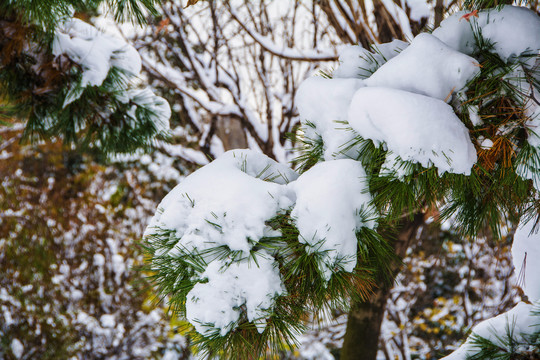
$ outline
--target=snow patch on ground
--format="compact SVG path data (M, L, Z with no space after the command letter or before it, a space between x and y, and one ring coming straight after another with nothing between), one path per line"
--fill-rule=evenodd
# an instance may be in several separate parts
M15 358L18 359L22 357L24 351L24 347L20 340L16 339L12 339L10 347L11 347L11 351Z

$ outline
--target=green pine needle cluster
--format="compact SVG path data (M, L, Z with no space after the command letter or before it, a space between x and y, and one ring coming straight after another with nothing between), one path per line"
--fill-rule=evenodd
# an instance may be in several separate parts
M474 27L476 51L470 55L480 62L480 74L471 80L464 89L454 94L450 103L458 116L468 129L479 158L470 175L439 173L436 167L425 168L418 164L397 158L393 169L383 169L382 166L389 153L384 144L375 145L371 140L363 139L344 121L335 127L354 133L353 140L341 146L341 155L351 157L351 153L355 154L354 159L362 163L368 176L368 181L374 204L382 216L391 222L397 221L405 214L413 215L416 209L439 209L440 221L451 218L455 226L463 235L474 236L488 229L496 236L500 235L500 224L516 223L520 217L539 218L540 206L528 201L537 194L533 183L540 184L540 179L536 175L540 169L540 151L528 143L527 139L534 134L535 130L527 127L526 108L531 100L531 88L540 89L540 71L538 54L525 53L505 61L496 54L493 44L483 37L480 29ZM322 139L304 139L307 150L301 158L301 168L308 168L319 161L323 161L324 143ZM317 134L316 125L305 122L310 134ZM493 143L491 147L483 147L482 142L487 139ZM366 61L372 65L376 51ZM537 104L540 99L533 99Z
M303 323L318 313L335 309L347 310L351 302L366 299L376 285L376 280L387 279L395 260L389 245L376 231L364 228L357 232L359 261L353 272L344 271L337 260L330 279L325 278L320 266L326 253L299 241L299 232L294 226L289 212L278 215L266 223L269 227L280 232L280 236L266 237L253 242L249 255L239 251L232 251L226 246L217 246L201 252L181 248L182 240L177 238L174 231L161 229L145 239L143 247L148 257L144 268L157 291L157 302L165 301L176 315L182 318L186 316L186 299L190 291L197 283L207 281L200 276L211 261L220 260L231 264L241 261L256 263L258 257L271 255L276 261L286 292L274 299L275 304L266 320L266 326L263 332L259 333L255 324L248 321L245 309L237 323L229 325L232 330L224 335L218 329L206 334L199 334L192 328L185 329L193 342L196 351L210 358L256 359L263 355L276 355L285 348L295 346L295 336L305 330ZM174 256L167 254L175 246ZM345 262L351 259L341 259Z
M95 14L100 6L104 3L110 9L112 9L116 21L122 22L129 21L141 24L146 24L147 15L157 15L158 13L155 7L157 0L86 0L82 1L72 0L19 0L15 1L4 1L0 2L0 12L3 18L16 18L22 25L33 25L44 30L46 32L52 32L60 22L66 18L70 18L74 13L89 14Z
M64 20L71 18L73 14L93 15L103 1L49 1L24 0L15 2L0 2L1 23L0 32L0 112L27 122L23 139L33 141L41 139L58 138L80 150L107 154L132 152L138 149L149 149L157 136L167 137L157 126L159 115L150 107L131 100L125 102L126 92L135 88L134 75L115 67L111 68L104 82L98 86L81 87L81 76L85 69L65 55L56 57L52 54L52 44L56 27ZM115 18L143 22L147 13L155 12L153 0L110 0L106 3L115 10Z
M473 360L495 359L500 360L532 360L540 358L540 331L524 334L518 334L515 330L515 319L508 319L504 333L501 334L493 328L494 339L492 340L473 333L471 343L475 352L466 359ZM540 311L533 311L532 315L538 318L540 324Z

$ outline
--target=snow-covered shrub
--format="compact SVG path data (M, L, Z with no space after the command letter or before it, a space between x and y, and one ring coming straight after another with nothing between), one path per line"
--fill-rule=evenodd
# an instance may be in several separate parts
M386 360L427 359L436 359L455 350L461 343L472 325L512 308L521 298L517 286L516 277L512 276L511 235L498 239L480 237L476 239L465 238L453 230L450 223L440 224L428 218L409 248L403 262L403 266L389 294L382 324L377 358ZM329 354L337 354L342 347L348 319L347 313L336 311L325 316L322 322L312 324L311 328L298 338L299 344L297 354L301 359L312 360L327 358Z
M278 348L292 339L303 327L301 321L310 307L319 308L327 305L342 306L352 299L361 299L373 286L373 258L389 260L389 252L382 239L374 230L375 226L369 195L362 192L364 172L358 162L346 159L317 165L300 176L285 166L257 152L246 150L228 152L210 164L190 175L164 198L145 233L145 245L150 256L148 270L155 273L152 278L159 291L168 297L170 305L193 324L198 333L192 332L195 343L206 353L242 357L264 352L267 346Z
M296 100L304 126L300 136L307 144L298 176L267 158L248 151L228 153L186 179L164 199L146 233L150 269L156 272L153 282L179 313L186 316L200 334L198 342L203 350L211 354L241 350L254 355L294 335L305 304L316 307L339 299L338 304L348 301L346 288L356 291L354 283L360 284L360 295L377 276L361 270L369 263L390 266L386 246L381 237L385 227L396 223L404 215L431 208L440 208L440 219L451 219L458 233L475 237L488 227L498 238L501 225L537 217L540 207L537 203L539 151L536 130L540 117L537 94L539 86L540 17L525 8L506 6L469 14L457 13L447 19L431 34L419 34L409 45L395 42L375 47L373 52L354 47L347 50L335 77L309 79L300 86ZM250 276L237 274L240 267L254 274L265 268L266 279L256 286L249 283ZM219 311L200 298L203 294L221 299ZM228 286L213 286L220 279L229 279ZM255 288L266 296L250 297ZM254 309L250 302L256 298L260 307ZM336 291L336 281L344 286ZM304 290L306 279L311 286Z
M0 74L1 94L8 106L8 113L26 121L24 139L60 138L80 149L108 154L115 153L128 153L141 148L147 149L155 143L156 137L167 137L171 110L166 100L154 94L150 88L142 86L140 82L141 60L137 50L120 37L108 35L89 24L68 14L81 7L88 11L98 6L101 1L70 5L59 3L56 10L54 5L46 4L36 10L34 2L22 2L2 3L0 47L2 51ZM136 0L129 5L132 11L140 11ZM48 17L47 24L40 23L41 18ZM148 4L152 1L142 0Z

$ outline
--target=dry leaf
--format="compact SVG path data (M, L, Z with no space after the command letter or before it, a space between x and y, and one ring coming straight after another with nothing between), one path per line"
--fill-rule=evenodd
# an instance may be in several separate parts
M168 18L166 18L160 21L156 30L156 35L162 31L166 26L170 24L170 19Z
M200 0L188 0L188 2L186 6L184 7L186 8L192 5L194 5Z

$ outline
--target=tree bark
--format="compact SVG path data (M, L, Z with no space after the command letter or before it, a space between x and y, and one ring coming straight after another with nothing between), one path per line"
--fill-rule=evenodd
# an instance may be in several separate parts
M372 295L368 300L360 303L353 304L349 313L348 321L342 349L340 355L340 360L375 360L378 352L379 337L387 301L395 278L399 272L400 267L397 263L392 274L392 283L379 279L380 286ZM416 240L418 231L424 222L424 214L418 212L413 219L409 219L403 222L399 227L398 233L393 243L394 250L397 256L401 259L405 256L407 250L412 242Z
M354 304L349 314L344 341L340 356L340 360L372 360L376 359L378 348L378 341L386 303L391 287L390 285L384 285L377 290L368 301L361 303Z

